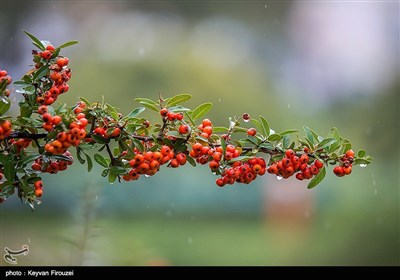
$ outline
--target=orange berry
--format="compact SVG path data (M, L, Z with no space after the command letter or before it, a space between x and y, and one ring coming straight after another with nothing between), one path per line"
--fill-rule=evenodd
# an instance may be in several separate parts
M62 120L61 116L56 115L56 116L53 117L52 122L53 125L57 125L61 123L62 121Z
M34 193L36 197L40 198L43 194L43 190L41 189L35 189Z

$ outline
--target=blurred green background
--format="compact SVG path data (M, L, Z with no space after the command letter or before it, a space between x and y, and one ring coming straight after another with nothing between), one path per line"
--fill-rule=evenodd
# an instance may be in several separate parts
M18 258L20 265L399 265L399 100L399 2L232 1L14 1L0 0L0 67L8 70L15 80L26 72L32 46L20 30L26 30L57 45L76 38L81 43L66 50L73 73L70 92L60 99L72 105L81 95L91 100L101 100L102 96L125 113L136 107L134 97L171 96L178 93L191 93L194 99L186 105L193 107L208 100L214 103L213 111L208 115L217 125L226 125L229 117L248 112L255 116L262 114L268 117L271 127L277 131L308 126L325 136L334 125L345 136L352 140L354 150L365 148L376 160L367 168L355 168L351 176L336 178L330 170L325 181L314 190L306 190L306 182L278 181L272 176L265 176L249 185L237 185L220 189L214 183L215 179L205 167L193 168L186 166L177 170L163 170L156 176L135 182L109 185L100 175L99 167L88 174L78 162L66 171L55 176L45 176L45 195L42 203L33 213L14 196L0 206L0 249L7 247L16 250L26 243L30 246L30 254ZM145 111L152 122L156 117ZM21 98L13 92L14 101ZM7 265L2 258L1 265Z

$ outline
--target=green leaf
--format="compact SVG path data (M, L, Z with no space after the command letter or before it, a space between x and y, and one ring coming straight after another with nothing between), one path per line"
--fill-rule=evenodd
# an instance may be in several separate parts
M267 139L270 141L278 141L282 139L283 138L282 135L278 134L271 134Z
M90 102L85 98L83 97L79 97L80 100L84 102L87 106L90 106Z
M150 99L146 98L135 98L134 101L141 103L141 104L146 106L147 104L149 107L150 108L154 108L151 110L159 111L159 105L154 101Z
M82 157L81 153L82 153L80 148L78 146L77 151L77 158L80 163L83 164L85 163L85 161Z
M101 136L93 134L92 136L91 134L92 139L96 141L95 142L100 144L104 144L106 143L106 139L105 139Z
M223 133L228 132L228 128L224 127L216 126L218 127L213 127L213 133Z
M189 94L178 94L180 95L176 95L169 99L166 105L168 107L170 107L187 101L191 99L193 97Z
M326 170L325 167L322 167L319 172L309 183L307 187L309 189L313 188L319 184L324 178L326 174Z
M235 126L233 130L233 132L238 132L247 133L247 129L242 127L236 126Z
M168 109L168 111L176 113L179 112L187 112L191 111L191 109L178 105L177 106L171 107Z
M35 160L41 156L40 154L34 154L30 155L22 159L24 160L20 161L20 166L24 166L31 162L35 161Z
M337 142L338 141L334 138L327 138L323 140L319 143L318 143L317 147L318 149L322 149L328 147Z
M366 151L361 149L360 149L357 154L358 157L361 158L365 156L366 155Z
M141 141L135 138L131 138L132 141L135 146L140 152L144 152L144 150L145 150L143 145Z
M36 81L40 79L49 73L50 69L49 71L49 66L47 65L45 65L43 66L36 71L35 72L32 78L34 80L32 81Z
M315 144L313 133L312 134L311 129L305 126L303 128L306 134L306 138L312 146Z
M145 111L145 108L143 107L139 107L131 111L128 115L129 118L134 118L136 117L144 111Z
M115 181L118 177L118 175L112 172L109 172L108 175L108 179L109 183L114 183Z
M263 125L256 119L251 119L252 123L255 124L257 130L260 134L265 135L265 131Z
M106 160L103 156L99 154L95 154L94 157L95 161L100 165L107 168L108 166L108 164Z
M93 163L90 157L88 156L90 155L85 154L87 162L88 168L87 166L87 170L89 173L92 169L93 165Z
M0 116L6 113L9 109L11 105L11 103L8 98L4 96L0 96Z
M45 49L45 48L41 41L33 35L26 31L22 31L29 37L30 37L33 42L37 44L35 44L40 50L44 51Z
M13 83L14 85L23 87L30 86L31 84L24 82L26 81L18 80L20 81L16 81Z
M139 103L148 108L154 111L158 112L159 110L158 106L153 104L154 103L150 103L146 101L140 101Z
M366 159L358 158L356 159L355 159L353 164L357 165L362 164L369 164L372 162Z
M283 148L288 149L290 144L290 139L289 135L285 135L283 136L283 140L282 142Z
M199 118L203 116L210 111L213 105L212 103L208 102L200 105L195 109L193 111L191 115L191 116L193 120L197 120Z
M234 158L231 160L227 162L229 163L233 163L239 161L246 161L254 157L248 156L240 156L235 158Z
M225 158L226 150L226 143L225 139L221 137L220 142L221 140L221 146L223 151L222 153L223 159Z
M259 148L262 148L272 150L274 149L274 147L271 143L267 142L261 144L260 143Z
M13 163L13 162L8 159L3 163L4 168L3 169L3 173L6 179L10 181L14 181L15 173L15 167Z
M352 146L350 141L348 139L344 139L342 143L343 149L342 148L342 153L344 153L351 149Z
M270 135L270 127L268 122L267 119L260 115L261 122L263 126L263 128L265 132L265 134L264 134L266 137Z
M194 167L196 167L196 163L194 159L192 157L188 156L187 157L187 161Z
M283 136L287 134L297 133L299 131L297 130L286 130L280 133L279 134Z
M69 41L64 43L57 48L61 48L60 49L67 47L77 44L78 44L78 41L74 41L76 40L72 41Z
M117 110L115 107L107 103L108 104L105 104L107 110L106 110L111 116L114 120L119 120L119 118Z
M113 166L109 168L111 174L112 173L119 175L125 174L127 172L125 168L120 166Z

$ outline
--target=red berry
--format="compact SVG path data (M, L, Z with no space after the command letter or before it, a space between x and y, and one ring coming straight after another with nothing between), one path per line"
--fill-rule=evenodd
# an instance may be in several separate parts
M202 122L202 125L203 127L212 126L212 122L208 119L204 119Z
M304 180L304 178L302 174L303 173L297 173L296 176L297 179L300 180Z
M352 170L352 166L350 165L351 166L343 167L343 171L345 175L347 175L351 174Z
M189 132L189 128L188 125L184 125L182 124L179 128L179 133L183 135L188 133Z
M295 152L291 149L287 149L285 153L288 158L293 158L295 156Z
M176 155L176 158L179 164L181 165L185 165L185 164L187 160L186 155L184 153L180 153Z
M176 168L179 167L179 163L177 159L172 159L170 163L170 165L172 168Z
M163 117L167 117L169 112L168 113L168 109L164 108L160 110L160 115Z
M247 135L251 136L255 136L257 132L255 128L251 128L247 130Z
M339 166L336 166L333 170L334 174L339 177L340 177L344 176L344 172L343 167Z
M37 180L34 184L35 189L39 189L43 188L43 183L40 179L38 182Z
M216 181L216 183L219 187L223 187L225 185L223 179L222 178L218 178Z
M317 161L316 159L314 163L317 168L320 169L323 167L323 163L317 159Z
M249 121L250 119L250 115L247 113L243 113L242 118L244 119L242 120Z
M304 154L302 156L301 154L300 161L300 162L304 164L304 163L308 163L309 159L308 155Z

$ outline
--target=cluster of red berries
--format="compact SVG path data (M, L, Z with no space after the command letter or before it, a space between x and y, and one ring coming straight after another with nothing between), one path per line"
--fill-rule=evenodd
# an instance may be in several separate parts
M50 72L49 77L52 82L50 89L42 93L38 94L36 99L37 103L46 105L50 105L54 103L59 95L68 91L70 86L67 83L71 77L71 70L67 66L70 60L66 57L56 57L56 59L51 61L51 65L49 66ZM36 53L36 56L44 59L44 61L36 63L35 66L37 69L41 67L51 59L55 50L55 49L52 45L48 45L45 51Z
M126 181L138 180L141 175L145 175L150 176L154 175L158 172L161 165L165 165L169 162L169 167L176 168L186 164L187 158L185 154L181 152L175 154L173 150L167 145L163 145L158 152L149 151L142 153L135 149L135 155L129 162L130 167L132 168L128 173L123 176L123 179Z
M184 116L182 115L184 114L180 113L170 112L167 108L163 108L160 110L160 114L163 118L168 120L172 122L177 120L182 121Z
M204 138L209 138L212 134L213 131L213 127L212 122L208 119L204 119L200 125L198 127L199 131L199 135Z
M6 79L6 83L7 85L11 84L12 80L11 76L9 76L6 70L4 70L0 69L0 84L4 82ZM9 89L5 89L3 92L3 96L4 95L8 97L10 95L10 91Z
M313 163L309 164L310 160L309 156L304 153L299 158L296 154L291 148L285 151L285 156L279 161L274 163L268 167L267 172L271 174L274 174L283 178L288 178L295 174L298 180L310 179L314 176L318 174L320 170L323 166L323 163L317 159Z
M351 174L352 170L352 164L354 161L354 156L355 154L353 150L348 150L345 154L345 155L341 157L341 165L334 167L333 172L336 176L340 177Z
M35 188L34 192L35 196L39 198L40 197L43 195L43 182L41 180L34 182L34 188Z
M13 139L10 139L8 142L8 143L13 145L16 149L17 153L19 153L23 150L29 147L32 142L32 140L27 138L22 138L17 140Z
M42 157L41 156L34 161L31 166L32 170L39 171L43 173L45 173L56 174L57 172L66 170L69 165L72 165L73 161L73 158L69 150L62 154L67 157L69 160L58 160L44 161Z
M80 143L82 139L86 137L86 131L85 129L88 123L84 113L78 113L76 116L76 121L71 122L69 126L69 130L60 132L57 135L55 140L45 145L45 151L53 155L58 154L63 154L71 146L77 147ZM38 109L38 113L42 115L42 119L44 122L42 126L46 131L53 131L54 128L62 123L62 117L57 115L53 116L48 113L48 109L46 105L41 105Z
M4 140L6 137L10 136L10 135L12 131L12 125L10 121L6 120L5 120L1 122L0 123L0 140Z
M217 179L216 183L219 187L223 187L227 184L234 184L235 182L240 183L248 184L257 178L258 174L260 177L266 173L266 161L262 158L257 158L256 157L244 162L240 161L234 162L231 167L225 168L222 172L222 177Z

